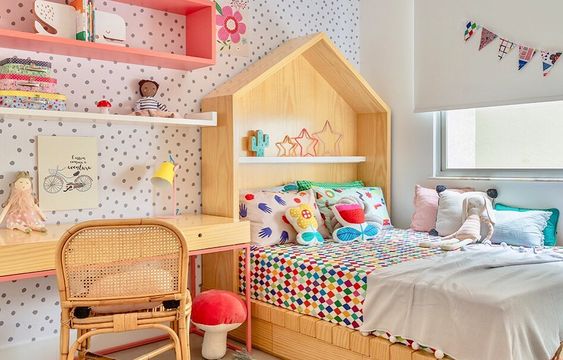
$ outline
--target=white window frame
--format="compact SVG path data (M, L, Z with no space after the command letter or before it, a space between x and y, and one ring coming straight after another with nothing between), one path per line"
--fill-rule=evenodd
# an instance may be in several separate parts
M446 116L446 111L434 112L434 161L433 178L440 179L486 180L534 181L555 182L563 182L563 169L456 169L448 169L446 164L447 154L447 142L446 129L447 125Z

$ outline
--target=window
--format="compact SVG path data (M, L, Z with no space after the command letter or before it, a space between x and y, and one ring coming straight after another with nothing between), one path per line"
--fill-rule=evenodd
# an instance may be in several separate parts
M448 111L440 113L437 135L438 153L437 161L440 165L438 175L447 176L554 177L563 177L563 101Z

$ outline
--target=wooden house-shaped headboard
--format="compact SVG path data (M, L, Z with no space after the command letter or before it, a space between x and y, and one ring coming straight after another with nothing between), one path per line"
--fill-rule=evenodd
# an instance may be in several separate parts
M367 185L382 187L387 201L390 206L391 126L389 108L328 38L325 34L320 33L288 41L215 90L203 99L203 111L218 111L218 126L202 129L202 177L203 211L207 214L238 218L239 189L272 187L297 180L329 181L334 182L361 180ZM340 156L310 158L278 158L275 143L282 140L286 133L296 137L303 127L315 132L321 129L328 119L335 131L344 134L340 143ZM203 262L203 289L218 288L236 291L238 286L238 254L205 255ZM257 160L248 156L248 132L261 129L270 134L271 144L266 151L266 158ZM225 279L224 273L233 274Z

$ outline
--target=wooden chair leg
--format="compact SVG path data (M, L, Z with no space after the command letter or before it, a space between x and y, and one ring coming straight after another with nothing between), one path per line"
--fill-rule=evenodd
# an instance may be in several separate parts
M178 335L180 342L182 358L184 360L190 360L189 333L187 329L188 325L188 316L187 318L183 312L182 313L178 322Z
M61 312L61 317L60 340L60 360L66 360L68 356L69 351L70 329L70 314L69 309L63 308Z

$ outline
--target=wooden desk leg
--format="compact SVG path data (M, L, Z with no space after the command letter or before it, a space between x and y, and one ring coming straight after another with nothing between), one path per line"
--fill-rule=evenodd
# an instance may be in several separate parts
M247 324L246 345L247 351L250 353L252 350L252 330L251 321L252 317L251 312L251 276L250 259L251 261L250 245L245 246L245 289L247 312Z

